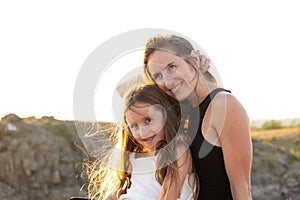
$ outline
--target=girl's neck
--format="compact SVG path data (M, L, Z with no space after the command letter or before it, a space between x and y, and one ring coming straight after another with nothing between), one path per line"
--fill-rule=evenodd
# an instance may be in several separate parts
M149 157L154 156L155 156L155 151L148 151L150 152L136 153L135 154L135 158Z

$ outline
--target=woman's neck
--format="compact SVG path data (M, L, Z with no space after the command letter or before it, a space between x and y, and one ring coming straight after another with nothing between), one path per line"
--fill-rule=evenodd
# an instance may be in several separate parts
M195 91L196 98L194 97L193 99L197 99L197 102L194 102L192 103L197 105L197 106L203 102L204 100L211 92L212 91L217 88L219 87L216 84L204 81L206 82L202 83L199 83L196 88Z

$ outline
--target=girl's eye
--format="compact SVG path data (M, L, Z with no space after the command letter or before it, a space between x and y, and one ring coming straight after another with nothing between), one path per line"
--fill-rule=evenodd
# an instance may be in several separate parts
M145 121L146 124L150 124L152 120L150 119L152 118L146 118Z
M156 73L158 74L155 74L152 76L155 81L158 81L162 79L162 74L160 73Z
M138 125L136 124L131 124L130 127L130 129L137 129L138 127Z

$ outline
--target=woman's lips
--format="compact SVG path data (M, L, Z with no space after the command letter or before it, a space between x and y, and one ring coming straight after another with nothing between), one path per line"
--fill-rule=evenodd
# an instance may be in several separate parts
M178 84L170 90L174 93L176 93L178 91L181 84L180 83Z

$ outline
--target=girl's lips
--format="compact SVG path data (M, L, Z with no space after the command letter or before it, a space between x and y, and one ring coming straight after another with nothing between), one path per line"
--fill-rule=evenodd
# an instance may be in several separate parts
M143 139L140 140L142 141L146 141L147 142L152 140L155 136L154 134L153 136Z
M154 149L152 148L156 145L155 140L156 135L153 135L153 136L146 138L143 139L141 138L137 141L145 147L149 149Z

